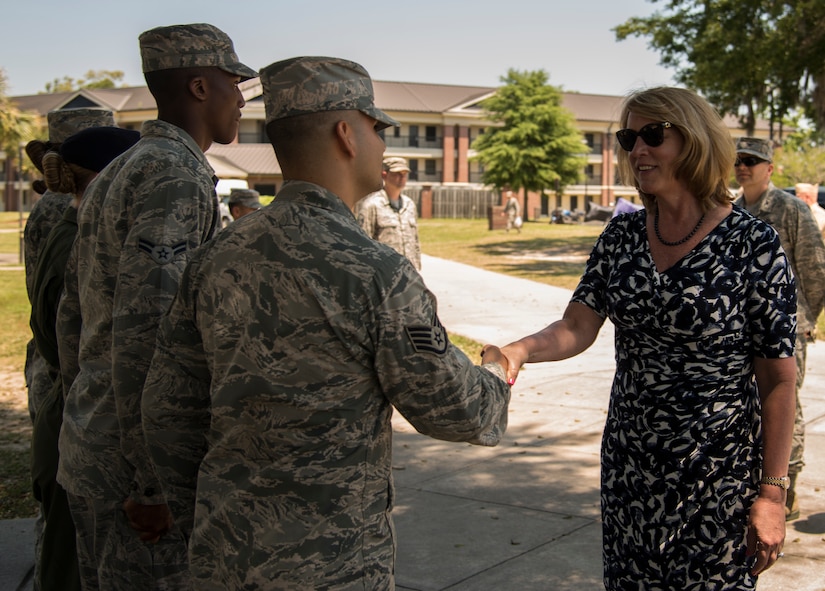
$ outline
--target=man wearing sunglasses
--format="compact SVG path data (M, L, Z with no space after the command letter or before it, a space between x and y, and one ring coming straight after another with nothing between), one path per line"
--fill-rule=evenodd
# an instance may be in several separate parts
M803 457L804 445L804 423L799 396L805 373L806 345L815 338L816 321L823 308L825 297L825 245L816 222L808 206L801 200L790 194L775 187L771 180L773 169L773 147L770 140L751 137L741 137L736 142L737 158L735 164L736 179L742 189L741 195L735 203L773 226L777 232L796 279L798 301L797 318L798 324L795 354L797 365L796 400L796 413L792 448L788 471L790 482L787 492L785 515L788 521L797 519L800 514L795 487L798 475L804 465Z

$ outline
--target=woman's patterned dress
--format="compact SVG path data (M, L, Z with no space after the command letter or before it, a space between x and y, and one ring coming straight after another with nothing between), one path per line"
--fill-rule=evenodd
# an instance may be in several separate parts
M683 259L665 272L657 272L648 247L645 210L615 217L597 241L573 300L588 306L615 325L616 370L602 445L602 495L604 579L607 590L725 590L754 589L756 579L747 573L753 561L745 556L745 539L749 508L757 493L760 464L760 404L753 372L753 357L775 358L793 356L796 300L794 280L774 230L737 207Z

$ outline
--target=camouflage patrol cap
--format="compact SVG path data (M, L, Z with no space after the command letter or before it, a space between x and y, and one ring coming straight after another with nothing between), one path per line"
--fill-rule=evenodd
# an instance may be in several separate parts
M736 150L738 154L748 154L760 158L772 163L773 151L773 146L770 140L752 137L739 137L736 142Z
M255 209L260 209L262 205L259 200L260 195L258 191L250 189L232 188L228 200L228 204L231 206L236 204Z
M74 134L85 129L95 127L114 127L115 123L112 111L98 108L76 108L51 111L47 113L48 131L49 141L53 143L61 143Z
M402 157L388 157L383 160L383 169L388 172L410 172L411 169L409 167L406 159Z
M211 24L199 23L158 27L142 33L139 38L143 72L147 73L160 70L195 67L214 67L239 76L246 80L258 76L255 71L240 62L230 38L221 30Z
M341 110L357 110L377 120L381 129L399 124L375 106L373 87L369 74L360 64L340 58L324 57L296 57L274 63L262 69L261 76L267 123L277 120L311 113Z

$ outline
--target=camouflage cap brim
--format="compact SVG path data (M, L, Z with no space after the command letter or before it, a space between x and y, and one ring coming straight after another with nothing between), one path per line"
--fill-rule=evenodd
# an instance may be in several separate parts
M766 139L751 137L741 137L736 140L736 152L739 154L745 154L754 156L766 161L771 162L773 157L773 147L771 141Z

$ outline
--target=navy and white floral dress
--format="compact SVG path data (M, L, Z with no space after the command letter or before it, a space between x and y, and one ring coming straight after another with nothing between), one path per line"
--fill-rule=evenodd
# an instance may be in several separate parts
M753 372L753 357L776 358L793 356L796 301L794 280L774 229L735 206L732 212L682 260L662 273L657 271L648 247L645 210L615 217L597 241L573 300L588 306L615 325L616 370L602 445L602 502L604 577L607 590L735 590L755 588L755 578L748 573L752 560L745 556L747 515L757 493L760 464L760 404Z

